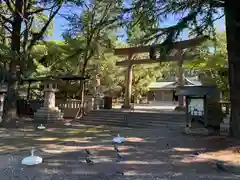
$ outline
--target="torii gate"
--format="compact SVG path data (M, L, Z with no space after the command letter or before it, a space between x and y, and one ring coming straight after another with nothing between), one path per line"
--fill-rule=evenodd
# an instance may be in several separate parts
M204 37L199 37L192 39L181 41L174 42L172 45L172 49L176 52L172 55L168 55L166 58L162 59L161 57L157 59L153 58L152 60L153 54L151 53L155 52L160 49L161 45L162 44L156 44L153 46L142 46L138 47L122 48L115 49L114 54L114 55L123 56L123 55L128 56L128 59L116 63L117 66L126 66L127 68L127 72L125 78L125 94L124 105L121 107L127 109L131 108L130 101L131 103L132 85L132 73L133 65L142 64L149 64L162 62L177 61L178 61L178 78L179 84L180 86L184 85L183 76L183 70L182 66L184 60L193 60L194 55L187 55L183 50L191 47L195 47L199 45L203 42L209 38L206 36L202 36ZM133 60L132 58L134 54L138 54L139 53L149 53L149 54L151 58L147 59L143 59ZM179 98L179 106L183 106L183 97Z

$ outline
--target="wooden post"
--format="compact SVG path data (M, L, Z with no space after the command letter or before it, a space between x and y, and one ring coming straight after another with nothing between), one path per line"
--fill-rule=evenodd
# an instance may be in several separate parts
M184 86L184 76L183 61L184 61L183 57L183 53L180 49L178 52L178 80L179 86ZM183 107L184 105L184 98L183 96L179 96L178 100L179 102L179 106Z
M133 71L132 73L133 67L133 66L131 62L132 54L128 56L128 60L129 62L127 69L125 80L125 94L124 105L121 107L125 109L130 109L131 107L131 103L132 87L132 79Z

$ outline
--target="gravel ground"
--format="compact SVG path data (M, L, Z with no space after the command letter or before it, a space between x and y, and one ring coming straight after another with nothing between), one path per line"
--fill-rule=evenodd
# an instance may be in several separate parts
M47 147L42 148L39 144L40 151L35 152L44 158L44 162L40 165L32 167L26 167L20 164L22 158L28 156L29 152L25 151L21 151L9 154L0 155L0 170L1 180L91 180L116 180L120 179L125 180L183 180L187 179L192 180L225 180L223 179L232 180L240 179L240 177L217 170L215 166L215 162L208 159L206 160L199 158L199 155L193 155L197 152L203 153L207 151L219 150L229 146L232 142L217 137L216 139L186 136L181 133L182 129L172 130L168 128L157 129L134 129L112 128L108 131L103 129L95 134L91 134L91 141L81 142L73 141L65 142L61 148L65 147L64 153L47 154L42 150ZM123 144L119 146L120 152L124 159L122 162L116 162L116 155L112 147L111 138L118 133L123 136L127 137L127 141ZM94 161L94 165L87 165L85 162L86 155L83 150L87 146L93 154L89 157ZM75 148L74 152L67 150L76 147L80 149ZM117 174L117 172L124 172L124 175ZM60 149L57 146L55 150Z

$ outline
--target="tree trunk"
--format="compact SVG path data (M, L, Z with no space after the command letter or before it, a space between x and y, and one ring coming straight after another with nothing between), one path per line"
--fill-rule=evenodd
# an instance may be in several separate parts
M84 100L85 92L85 84L84 80L81 80L80 83L80 87L79 87L80 89L77 95L80 95L81 98L80 107L75 117L75 119L81 119L83 115L84 117L85 113L84 104L85 98ZM81 75L83 78L85 75L86 65L85 65L82 70Z
M231 135L235 137L240 137L240 48L239 44L240 40L240 5L238 2L237 4L235 0L229 0L225 1L225 13L226 23L227 45L228 56L229 72L229 78L230 94L231 110L230 131Z
M3 118L2 124L6 127L11 126L15 126L15 122L17 118L17 96L18 98L17 91L18 83L16 66L19 65L16 63L20 61L19 57L12 57L9 67L8 88L8 89L4 103ZM11 46L11 50L19 55L20 55L20 39L22 19L18 12L22 13L22 7L23 5L22 0L16 0L15 3L16 10L13 17L14 17L12 25Z

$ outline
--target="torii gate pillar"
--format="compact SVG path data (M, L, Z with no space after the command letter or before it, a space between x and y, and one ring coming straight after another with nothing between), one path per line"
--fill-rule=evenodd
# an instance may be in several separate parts
M132 89L132 85L133 71L132 73L133 69L133 64L131 62L132 55L129 55L128 57L128 61L129 63L127 67L125 79L125 94L124 103L122 107L124 109L130 109L131 107L131 101Z

